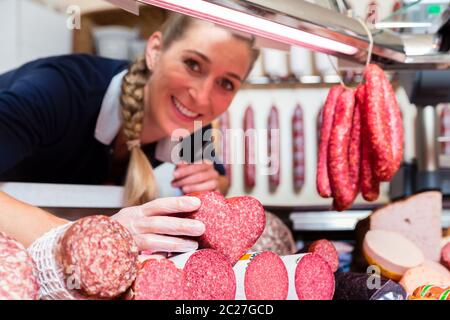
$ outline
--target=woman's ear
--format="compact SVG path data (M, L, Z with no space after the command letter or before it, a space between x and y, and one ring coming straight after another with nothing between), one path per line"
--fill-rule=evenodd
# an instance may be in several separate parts
M149 38L147 42L146 50L145 55L147 67L149 70L153 70L155 66L156 66L160 56L162 49L162 33L158 31L152 34Z

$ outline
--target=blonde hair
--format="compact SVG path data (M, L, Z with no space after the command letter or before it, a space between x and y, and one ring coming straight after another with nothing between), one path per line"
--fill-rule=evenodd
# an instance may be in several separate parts
M123 131L131 154L126 175L124 190L124 202L125 206L139 205L157 198L158 190L152 166L147 157L140 147L139 139L142 130L144 114L144 88L148 79L151 75L151 71L147 67L145 57L141 57L132 63L122 81L121 94L122 115L123 119ZM166 49L175 41L181 38L194 20L193 18L179 14L171 14L161 28L163 48ZM250 39L239 35L234 35L238 38L249 43L252 51L252 58L250 71L260 51L253 49L254 38Z

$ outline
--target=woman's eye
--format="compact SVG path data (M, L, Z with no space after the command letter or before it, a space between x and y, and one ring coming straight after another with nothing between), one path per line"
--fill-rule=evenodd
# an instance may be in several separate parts
M224 89L228 91L232 91L234 90L234 86L232 82L230 80L226 79L222 79L221 81L220 79L220 86Z
M192 59L186 59L184 62L191 70L196 72L200 72L200 66L198 62Z

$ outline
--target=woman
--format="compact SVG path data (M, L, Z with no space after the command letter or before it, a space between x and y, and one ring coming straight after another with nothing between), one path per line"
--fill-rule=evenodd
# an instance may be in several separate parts
M196 120L206 126L227 109L257 57L257 51L252 48L252 40L215 25L180 15L172 15L160 30L149 37L144 57L127 68L126 62L81 55L71 55L35 61L0 77L0 180L71 183L118 183L125 176L125 204L131 206L112 216L132 231L141 250L181 252L196 249L197 243L176 236L197 236L203 233L204 225L198 221L167 216L173 213L195 211L200 205L199 199L193 197L165 198L154 200L157 190L152 168L165 160L170 152L170 142L174 132L194 132ZM0 229L27 245L48 230L67 221L0 193ZM182 189L184 193L217 189L226 190L227 182L220 166L209 161L195 164L180 163L174 173L173 186Z

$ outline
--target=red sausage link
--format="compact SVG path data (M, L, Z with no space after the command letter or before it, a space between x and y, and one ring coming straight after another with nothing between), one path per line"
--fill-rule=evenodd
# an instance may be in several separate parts
M393 160L390 166L390 180L391 180L400 167L403 157L403 130L402 117L395 93L389 81L385 75L383 83L385 105L387 112L388 118L388 125L390 133L391 139L391 145L393 157Z
M328 168L328 151L330 136L333 124L333 120L337 101L344 89L341 85L336 85L331 88L328 95L324 106L322 110L322 118L320 132L319 150L318 154L316 182L319 195L325 198L331 197L332 193L329 177Z
M356 96L355 98L355 105L353 117L351 133L350 144L348 151L349 167L349 173L352 193L353 193L353 201L356 197L359 192L360 182L360 176L361 154L361 119L360 110L356 102ZM358 90L354 93L357 95Z
M226 178L227 176L230 186L232 182L232 178L231 155L231 148L230 141L227 136L227 130L230 129L230 118L229 111L227 111L219 117L219 122L220 130L222 134L222 158L226 173Z
M304 184L305 178L305 162L304 135L303 112L301 106L297 105L294 111L292 119L292 127L293 149L293 182L294 188L297 192L301 190Z
M361 147L362 151L361 152L361 180L360 185L363 198L368 201L373 201L377 199L379 195L379 183L376 179L373 173L372 168L372 163L370 155L370 151L369 140L367 132L367 121L365 112L366 110L364 105L365 101L365 85L360 85L357 90L356 94L357 102L357 107L360 111L362 124L361 137L362 142Z
M279 186L280 182L280 166L281 162L280 149L281 144L280 139L279 116L277 108L273 106L270 111L268 119L268 153L270 161L269 167L272 174L268 175L270 189L275 190Z
M366 96L365 111L367 130L369 141L373 155L373 165L374 173L379 181L389 181L392 177L392 164L394 160L392 152L392 140L388 122L388 113L385 105L384 86L384 82L385 76L383 70L376 65L371 64L365 69L366 89Z
M334 199L335 210L342 211L350 207L354 199L354 193L352 189L352 184L350 178L348 153L350 144L353 118L355 102L354 89L345 89L337 101L333 124L329 141L328 154L328 169L332 192Z
M245 138L244 136L245 154L244 176L245 186L248 188L253 188L255 185L255 177L256 173L255 162L255 150L254 146L256 137L255 138L254 123L254 115L253 110L250 105L246 110L244 116L244 126Z

